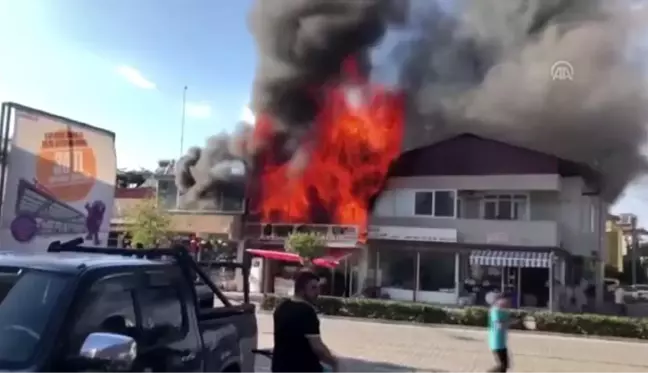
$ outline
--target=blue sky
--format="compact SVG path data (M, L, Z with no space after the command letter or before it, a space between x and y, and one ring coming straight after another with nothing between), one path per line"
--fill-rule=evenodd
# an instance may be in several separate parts
M255 62L254 45L246 27L245 16L251 0L240 0L227 2L203 0L180 1L126 0L97 1L77 0L0 0L0 34L13 37L3 39L3 52L0 61L0 101L13 101L109 129L117 133L118 165L127 168L154 167L158 159L176 157L180 151L180 130L183 86L188 85L185 149L191 145L202 145L207 136L233 127L248 102Z
M246 16L251 0L222 1L212 0L0 0L0 34L11 38L3 38L0 62L0 101L13 101L109 129L117 133L118 166L130 168L154 168L158 159L177 157L180 153L180 131L183 86L188 85L188 105L185 135L185 147L203 144L206 137L221 131L231 129L241 117L248 102L255 64L254 44L246 26ZM633 188L617 207L615 211L633 211L648 220L646 199L641 196L646 188Z

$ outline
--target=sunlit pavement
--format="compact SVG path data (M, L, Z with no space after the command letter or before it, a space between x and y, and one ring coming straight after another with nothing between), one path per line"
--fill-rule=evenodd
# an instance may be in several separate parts
M486 333L482 330L393 324L335 318L322 318L321 323L323 339L336 354L344 359L342 370L347 371L479 371L484 372L493 365L493 359L486 345ZM522 333L518 332L510 335L510 347L512 354L512 371L540 372L583 371L597 372L624 371L648 372L648 343L629 341L614 341L554 335ZM261 312L258 316L259 326L259 348L272 347L272 316ZM257 360L257 372L269 371L269 360L260 356Z

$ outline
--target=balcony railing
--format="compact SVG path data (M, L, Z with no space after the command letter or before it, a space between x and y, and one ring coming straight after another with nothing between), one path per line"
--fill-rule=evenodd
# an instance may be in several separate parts
M282 244L291 234L299 232L306 233L316 233L322 236L327 246L332 247L355 247L360 237L358 227L353 225L315 224L300 224L280 223L276 224L270 223L247 223L244 227L244 238L275 244Z

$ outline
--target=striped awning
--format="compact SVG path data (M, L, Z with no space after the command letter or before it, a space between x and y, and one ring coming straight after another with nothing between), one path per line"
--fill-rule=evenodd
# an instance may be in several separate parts
M541 268L549 268L552 261L552 254L549 252L512 251L490 250L473 250L470 255L470 264L475 265L505 267Z

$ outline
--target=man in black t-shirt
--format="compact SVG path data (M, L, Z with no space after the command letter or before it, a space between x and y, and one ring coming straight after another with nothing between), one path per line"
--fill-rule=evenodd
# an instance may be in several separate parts
M286 300L277 307L273 314L274 324L274 349L272 363L272 372L323 372L322 362L329 365L336 372L338 368L338 362L321 339L320 334L319 321L313 304L319 294L319 278L314 273L307 271L298 273L295 279L295 289L293 298Z

